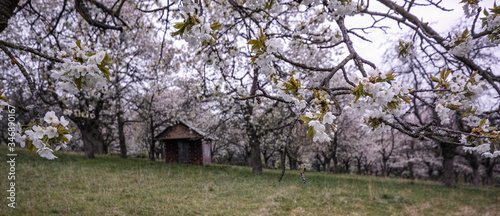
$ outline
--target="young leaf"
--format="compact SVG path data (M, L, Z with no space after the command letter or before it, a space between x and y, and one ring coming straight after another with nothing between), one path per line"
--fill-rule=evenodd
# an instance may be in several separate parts
M463 38L466 38L468 34L469 34L468 29L465 29L462 35Z
M483 118L480 122L479 127L481 127L485 124L486 118Z
M214 23L210 25L212 26L210 26L213 31L217 31L215 30L221 29L219 28L223 25L217 22Z
M81 40L77 40L76 43L77 47L81 49L80 43L81 45Z
M303 115L299 115L300 119L306 123L307 125L312 119Z
M308 138L310 138L312 140L315 134L315 131L313 127L309 127L308 132L307 131Z
M406 102L410 104L410 98L409 97L405 95L406 96L401 96L401 100L402 99Z
M445 81L451 72L451 70L447 70L445 75L444 79Z
M185 23L178 23L174 25L174 28L178 29L182 29L185 25Z

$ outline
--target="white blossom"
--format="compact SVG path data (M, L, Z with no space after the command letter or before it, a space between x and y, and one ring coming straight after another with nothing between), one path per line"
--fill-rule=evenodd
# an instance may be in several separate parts
M53 153L52 154L53 150L47 147L42 147L44 148L39 148L37 151L38 154L42 157L44 157L50 160L52 160L56 158L57 158Z
M70 121L66 120L64 116L61 116L60 122L63 127L67 127L69 123L69 122Z
M327 112L323 118L323 122L327 124L333 124L333 120L336 118L331 112Z
M467 143L467 136L463 134L462 134L460 139L460 143L461 143L466 145Z
M486 144L484 144L477 146L475 150L479 153L481 154L482 153L486 152L490 150L490 144L488 143Z
M53 138L59 135L58 134L57 128L50 126L46 128L45 133L49 139Z
M45 135L45 130L41 127L37 125L35 125L34 127L33 125L34 137L32 138L36 139L40 139L44 137L43 136Z
M38 149L40 149L46 146L45 145L40 139L34 139L33 141L32 139L32 144Z
M52 123L55 124L59 124L59 120L55 114L55 112L54 111L50 111L46 113L44 119L47 123L52 124Z

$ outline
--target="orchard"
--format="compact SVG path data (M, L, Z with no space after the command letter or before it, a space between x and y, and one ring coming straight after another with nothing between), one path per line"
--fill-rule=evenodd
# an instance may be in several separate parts
M18 144L48 159L57 159L52 152L62 149L84 150L86 158L93 158L95 154L108 154L114 147L122 157L127 157L127 142L143 143L128 150L147 152L150 159L155 160L155 133L176 120L187 119L217 137L212 147L212 153L222 162L229 162L239 154L255 174L280 162L283 167L286 153L291 152L298 162L325 168L333 159L335 172L339 172L343 153L351 155L343 169L349 171L348 163L357 164L359 173L370 174L374 155L382 154L381 175L389 175L388 164L411 176L415 175L412 167L417 163L432 164L418 148L441 149L433 158L440 160L438 168L446 185L455 185L456 156L461 155L471 163L473 179L477 185L479 161L487 161L491 181L500 153L500 74L498 46L500 42L500 7L492 1L462 0L446 6L443 1L339 0L192 0L136 1L80 0L36 1L0 0L2 14L0 18L1 82L0 108L12 105L18 108L20 121L15 136ZM462 15L451 24L452 28L444 30L427 20L433 16L444 17L453 12ZM383 48L366 51L358 44L381 43ZM382 137L392 137L391 146ZM459 5L462 11L448 9ZM294 160L290 160L289 168L294 168ZM434 14L421 11L438 11Z

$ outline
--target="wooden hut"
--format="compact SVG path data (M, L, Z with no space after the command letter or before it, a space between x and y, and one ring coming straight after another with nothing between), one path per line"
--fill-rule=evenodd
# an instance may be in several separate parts
M181 121L167 128L157 135L155 138L162 145L164 145L164 151L165 161L168 163L175 163L199 165L206 165L211 163L211 146L210 139L201 132L195 129L182 121Z

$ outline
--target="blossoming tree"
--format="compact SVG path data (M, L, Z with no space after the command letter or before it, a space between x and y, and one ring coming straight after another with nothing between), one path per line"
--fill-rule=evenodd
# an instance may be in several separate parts
M259 83L269 84L256 89L252 96L281 101L295 105L295 111L309 128L308 135L312 141L327 142L332 140L327 131L335 128L334 117L346 113L361 113L367 130L375 132L382 132L392 128L412 137L433 140L441 145L444 157L443 166L446 171L453 165L453 153L457 146L466 145L465 150L479 152L485 157L497 157L500 153L495 144L499 137L497 129L489 124L487 117L492 114L498 114L498 109L491 106L481 107L476 104L484 93L495 99L500 94L499 79L491 65L484 64L470 55L472 50L490 50L498 45L500 12L496 3L483 9L476 1L463 1L466 27L457 33L441 33L422 18L412 13L412 9L420 7L438 8L443 14L448 11L440 2L428 1L424 2L379 0L366 2L346 0L324 1L315 0L295 1L171 1L167 7L149 6L148 11L179 11L172 35L183 39L192 46L199 47L199 51L213 67L214 76L224 77L234 72L234 67L250 73L258 71ZM398 45L399 58L413 58L430 63L432 70L424 74L431 82L416 86L396 76L400 71L382 71L363 54L358 52L353 44L359 39L371 41L369 30L386 30L388 23L414 35L409 41L401 41ZM409 120L409 114L418 117L421 113L416 108L421 103L427 103L437 118ZM352 18L361 15L369 16L374 21L362 28L351 28L349 22ZM353 95L352 100L346 107L336 102L343 95ZM332 78L337 74L343 74L344 84L332 86ZM455 126L458 121L471 126L470 131L461 131ZM453 184L452 173L445 173L445 184ZM313 79L314 83L304 84Z
M458 145L465 150L479 153L484 157L496 157L500 155L497 145L500 135L489 119L499 114L498 104L494 101L500 94L498 69L476 57L473 53L494 51L500 40L500 7L495 4L483 8L476 0L463 0L464 21L457 32L442 32L413 11L417 8L435 8L445 15L448 11L440 1L394 1L388 0L366 1L340 0L325 1L317 0L214 0L210 1L192 0L174 1L138 2L136 8L142 12L156 18L164 24L159 31L184 41L192 48L185 51L196 58L203 78L202 87L206 89L219 89L243 102L244 118L241 123L247 125L247 131L254 154L253 162L257 168L260 162L260 144L253 139L258 134L251 120L255 106L264 100L287 104L297 120L306 125L308 138L313 142L328 142L332 140L331 134L336 128L336 117L345 114L360 114L366 130L374 133L387 131L392 128L411 137L433 141L439 144L443 153L443 164L446 185L453 185L453 157ZM87 86L100 87L100 82L92 79L105 80L109 75L106 71L106 57L99 51L91 54L78 45L69 61L63 62L53 54L45 54L39 51L0 40L0 47L25 76L34 98L36 91L30 76L8 49L24 50L51 61L64 63L66 69L54 77L61 82L55 88L70 91ZM370 61L370 56L357 50L355 45L359 40L370 41L374 39L370 31L386 31L392 26L413 36L399 40L397 51L399 59L426 65L418 69L414 76L400 75L407 73L399 68L387 68ZM75 0L74 7L85 23L103 29L126 30L127 24L120 13L124 1L118 1L111 9L94 0ZM2 0L0 4L8 6L2 20L9 20L16 8L19 1ZM349 23L360 16L370 17L371 22L361 27L354 27ZM51 25L48 30L47 38L34 38L41 41L51 41L50 35L59 30ZM484 106L478 105L485 100L492 101ZM50 42L51 47L60 47L56 42ZM348 103L341 103L344 98L350 99ZM156 28L157 24L142 28ZM92 2L94 6L89 8L87 2ZM60 19L53 19L56 25ZM28 7L22 4L18 8ZM426 109L419 109L424 104Z

